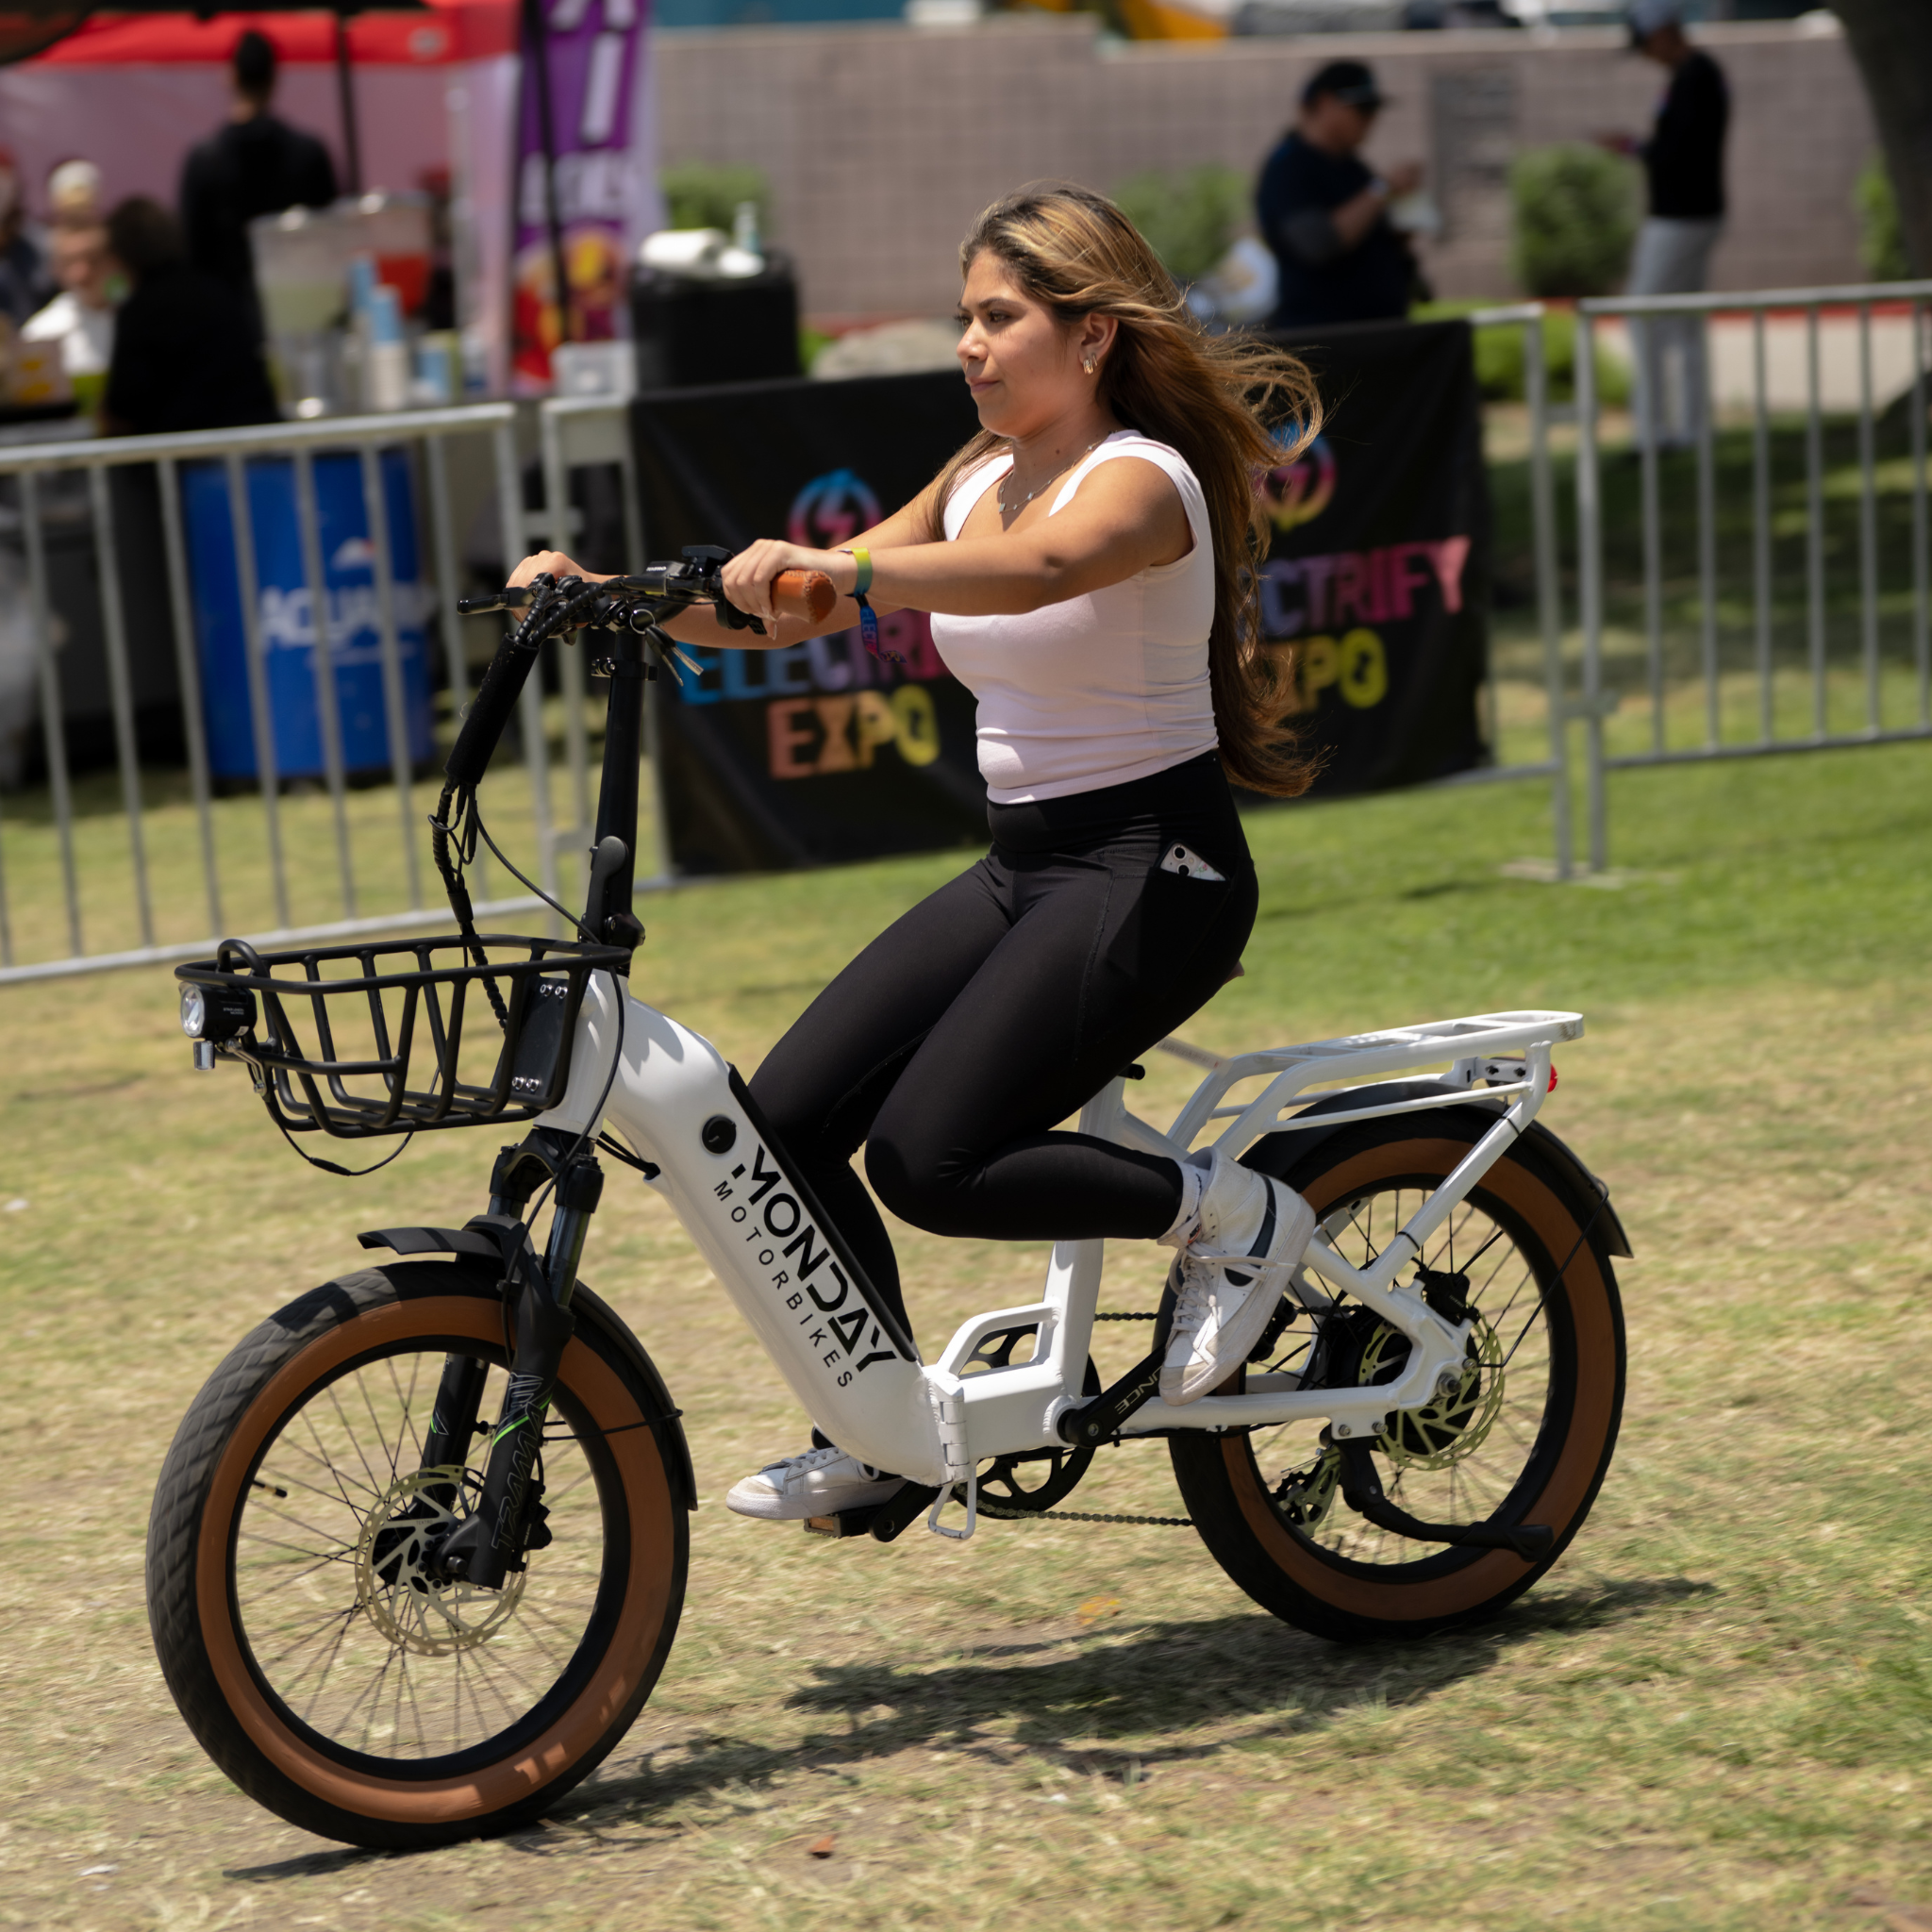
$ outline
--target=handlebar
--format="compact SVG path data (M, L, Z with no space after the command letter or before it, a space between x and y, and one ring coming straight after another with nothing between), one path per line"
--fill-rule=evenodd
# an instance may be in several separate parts
M543 638L580 629L617 629L649 634L656 625L699 603L709 602L725 626L764 632L764 625L730 605L724 595L719 568L728 553L706 549L675 563L653 563L642 573L602 579L539 577L534 584L457 601L461 615L526 608L529 613L499 648L487 670L444 769L452 788L478 786L518 701ZM790 570L774 580L773 600L779 614L820 624L831 613L839 596L827 574Z
M626 625L635 613L659 619L701 602L725 603L718 573L686 563L651 565L642 574L608 577L595 582L605 608L604 628ZM778 614L818 624L830 614L839 594L826 573L795 571L782 573L773 583L773 602ZM535 587L525 586L457 600L459 615L475 615L525 608L531 602ZM732 617L720 613L734 627L764 627L733 608ZM589 618L583 627L598 627L596 618Z

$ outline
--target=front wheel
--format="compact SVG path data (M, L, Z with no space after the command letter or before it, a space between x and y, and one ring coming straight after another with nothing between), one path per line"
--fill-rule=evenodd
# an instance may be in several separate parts
M1460 1388L1388 1427L1371 1446L1386 1495L1412 1517L1438 1524L1547 1524L1556 1534L1550 1552L1532 1563L1508 1553L1409 1541L1354 1514L1341 1491L1341 1458L1317 1424L1174 1436L1169 1446L1177 1482L1204 1541L1229 1576L1267 1609L1312 1633L1341 1641L1415 1636L1491 1617L1541 1576L1576 1534L1597 1493L1615 1446L1624 1386L1624 1337L1619 1296L1596 1201L1525 1139L1499 1159L1439 1230L1422 1259L1426 1300L1446 1296L1474 1318ZM1342 1129L1297 1162L1292 1134L1271 1137L1243 1158L1307 1197L1330 1243L1357 1269L1366 1268L1495 1121L1475 1109L1446 1108L1427 1119L1391 1118ZM1360 1386L1397 1378L1408 1343L1371 1310L1344 1296L1313 1320L1304 1313L1282 1334L1273 1369L1300 1374L1305 1387Z
M506 1378L505 1310L491 1267L460 1261L405 1263L351 1274L313 1291L262 1324L214 1373L183 1420L159 1477L150 1525L147 1567L151 1625L163 1672L183 1716L209 1756L249 1795L303 1829L363 1847L421 1847L504 1829L540 1813L592 1770L630 1726L662 1670L679 1619L688 1562L688 1521L658 1435L674 1429L653 1371L596 1298L580 1290L537 1469L549 1539L494 1591L445 1579L433 1560L436 1540L468 1516L479 1488ZM425 1466L439 1388L473 1391L479 1426L461 1463Z

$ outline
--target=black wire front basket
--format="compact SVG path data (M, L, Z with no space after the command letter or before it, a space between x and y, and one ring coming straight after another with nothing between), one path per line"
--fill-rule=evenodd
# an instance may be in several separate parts
M320 1131L341 1140L529 1120L557 1105L567 1089L577 1017L591 973L625 971L632 955L624 947L491 934L478 939L489 963L477 964L461 938L448 936L259 953L243 941L223 941L215 959L177 967L184 988L183 1028L222 1056L245 1061L273 1119L287 1132ZM506 1014L500 1026L483 982L492 984Z

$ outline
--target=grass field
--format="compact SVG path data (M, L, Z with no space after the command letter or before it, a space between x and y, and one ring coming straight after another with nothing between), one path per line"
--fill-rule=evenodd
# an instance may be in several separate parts
M142 1614L142 1547L154 1473L191 1393L241 1332L300 1289L358 1263L354 1229L474 1212L494 1137L441 1135L359 1184L300 1168L235 1075L192 1076L161 972L0 991L0 1292L12 1388L0 1436L15 1481L1 1564L0 1924L41 1927L640 1928L1414 1928L1414 1932L1932 1926L1932 1400L1923 1381L1932 1259L1932 749L1908 746L1619 776L1611 789L1622 891L1532 885L1499 868L1547 849L1546 797L1521 786L1273 810L1250 819L1264 896L1247 969L1187 1029L1218 1050L1512 1005L1575 1006L1590 1018L1545 1117L1610 1183L1638 1253L1623 1269L1633 1364L1623 1443L1591 1524L1543 1587L1487 1629L1409 1647L1337 1651L1260 1613L1183 1529L988 1524L973 1543L826 1544L723 1510L730 1481L803 1436L789 1397L656 1197L616 1174L583 1273L637 1327L686 1413L702 1493L684 1628L655 1700L605 1768L539 1829L413 1858L346 1852L285 1827L234 1792L189 1739L158 1678ZM691 890L653 902L636 985L749 1067L856 944L962 862L957 855ZM1031 1293L1041 1253L905 1233L906 1278L927 1351L967 1312ZM1076 1507L1173 1509L1163 1453L1149 1444L1103 1456ZM1158 1252L1124 1243L1104 1305L1144 1307ZM1140 1097L1152 1111L1179 1103L1187 1071L1157 1055ZM1109 1335L1103 1370L1125 1365L1133 1330Z

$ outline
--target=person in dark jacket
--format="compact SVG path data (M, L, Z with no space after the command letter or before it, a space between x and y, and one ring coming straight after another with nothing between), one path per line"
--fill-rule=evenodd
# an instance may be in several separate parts
M258 340L262 328L247 225L252 219L300 206L321 208L337 197L337 179L331 158L320 140L289 125L271 111L277 65L274 46L261 33L251 28L242 36L232 59L233 104L228 124L192 150L184 166L179 198L188 258L193 267L227 284L241 298Z
M1709 55L1693 45L1683 32L1681 0L1633 0L1627 19L1633 46L1671 74L1649 141L1633 146L1647 176L1648 214L1639 233L1627 287L1632 296L1691 292L1707 288L1710 257L1722 234L1725 211L1724 151L1729 118L1729 96L1723 72ZM1634 413L1638 441L1665 448L1685 446L1698 439L1708 403L1703 318L1674 315L1634 319L1635 377Z
M1283 328L1404 317L1408 307L1417 269L1407 242L1388 220L1389 205L1419 188L1423 170L1414 162L1393 169L1386 178L1374 174L1359 156L1383 101L1371 68L1359 61L1338 58L1320 68L1306 85L1296 124L1269 157L1257 188L1257 215L1262 238L1277 258L1277 305L1269 325Z
M279 412L249 316L233 288L187 263L180 227L167 208L143 196L121 202L108 218L108 249L134 287L118 313L103 411L104 426L109 434L146 434L236 426L278 420Z
M59 291L52 275L41 250L25 231L25 214L18 171L10 152L0 146L0 316L16 325L24 324Z

